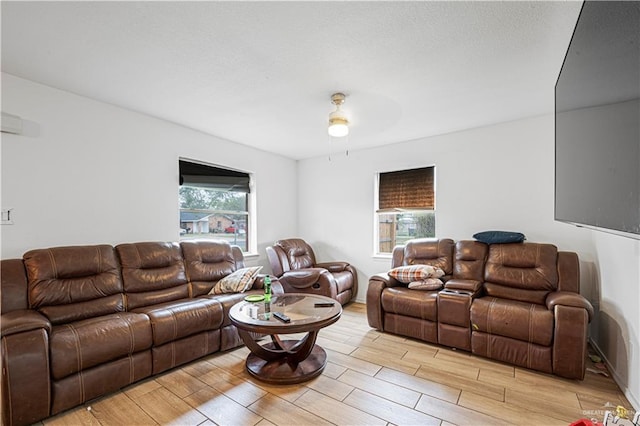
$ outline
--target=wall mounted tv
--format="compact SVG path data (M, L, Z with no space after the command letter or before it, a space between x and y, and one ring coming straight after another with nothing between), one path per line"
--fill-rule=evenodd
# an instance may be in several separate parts
M584 1L555 88L555 220L595 228L640 240L640 1Z

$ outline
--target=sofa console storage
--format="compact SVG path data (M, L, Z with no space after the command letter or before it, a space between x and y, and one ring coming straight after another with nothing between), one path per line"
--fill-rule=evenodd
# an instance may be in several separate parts
M2 422L5 426L30 424L124 387L130 384L209 354L241 345L242 341L227 317L228 309L247 295L262 293L262 277L244 273L244 259L239 248L222 241L190 241L181 243L147 242L126 244L62 247L32 250L24 254L23 259L2 260ZM216 294L217 284L232 278L231 283L245 287L235 292ZM272 286L273 293L283 293L279 282L274 279Z
M488 249L487 245L476 241L458 241L453 248L453 273L451 278L446 281L444 288L438 295L438 343L450 347L471 351L471 345L470 310L473 299L481 294L484 265Z
M447 346L461 349L471 351L470 315L470 310L472 299L472 293L467 291L454 290L444 289L438 293L437 298L438 308L438 343Z
M587 343L587 328L593 313L592 305L579 294L580 284L578 256L574 253L558 251L554 245L532 243L486 244L476 241L459 241L416 239L394 248L392 259L392 270L385 274L376 274L370 278L367 296L367 313L370 326L380 330L468 351L474 354L516 365L572 379L584 378ZM418 289L389 276L397 266L423 264L442 268L444 287L438 290ZM416 253L437 253L438 257L426 256L415 257Z

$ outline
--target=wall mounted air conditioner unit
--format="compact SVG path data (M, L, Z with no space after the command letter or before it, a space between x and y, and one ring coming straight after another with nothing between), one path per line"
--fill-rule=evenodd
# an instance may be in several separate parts
M1 132L5 133L18 134L18 135L22 133L22 119L17 116L3 112L1 114Z

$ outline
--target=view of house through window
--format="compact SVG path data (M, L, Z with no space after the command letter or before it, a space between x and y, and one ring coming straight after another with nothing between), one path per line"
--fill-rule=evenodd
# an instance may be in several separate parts
M225 240L234 245L238 245L244 252L248 252L249 196L249 174L181 160L179 161L180 173L179 202L180 206L180 239L212 239Z
M377 223L377 245L376 252L380 254L391 253L396 245L403 244L407 241L414 238L435 237L435 198L434 181L435 167L422 168L383 173L378 174L378 207L376 211Z

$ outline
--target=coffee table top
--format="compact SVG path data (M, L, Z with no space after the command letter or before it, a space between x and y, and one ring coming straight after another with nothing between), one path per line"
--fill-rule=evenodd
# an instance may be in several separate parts
M337 321L342 313L342 308L340 303L328 297L314 295L293 293L288 293L279 295L273 295L270 304L263 302L252 302L242 301L234 305L229 312L230 321L238 327L250 331L266 334L282 334L304 332L320 329ZM272 316L273 311L283 313L291 319L290 323L285 323ZM316 307L315 303L333 303L331 307ZM253 316L251 310L257 308L257 312Z

